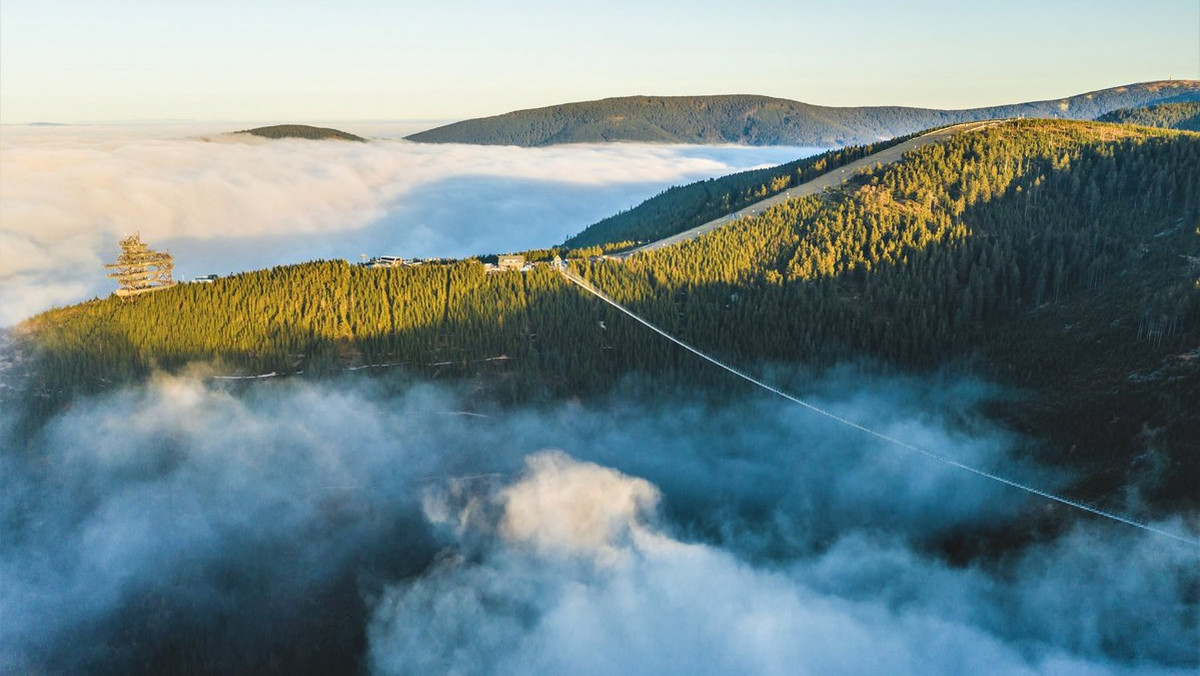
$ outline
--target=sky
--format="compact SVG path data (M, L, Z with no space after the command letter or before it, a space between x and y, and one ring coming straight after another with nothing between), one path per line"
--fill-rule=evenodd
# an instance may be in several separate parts
M251 0L199 2L174 0L6 0L0 4L0 123L148 120L237 120L310 122L336 120L454 120L564 102L636 94L677 95L739 93L771 95L825 105L905 105L958 108L1055 98L1138 81L1200 78L1200 3L1195 0L1063 0L1018 0L1002 3L867 0L851 3L797 1L719 2L700 0L573 2L534 0L441 3L370 0L317 1Z

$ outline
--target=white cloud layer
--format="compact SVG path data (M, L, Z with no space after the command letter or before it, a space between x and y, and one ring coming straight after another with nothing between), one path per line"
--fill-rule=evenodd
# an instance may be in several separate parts
M955 567L937 553L944 537L990 530L1045 506L1035 499L876 442L774 399L703 405L678 397L486 412L485 417L448 414L471 408L470 399L429 385L392 392L374 379L223 385L195 372L81 400L33 426L15 401L0 414L0 673L163 673L187 661L198 672L360 673L368 659L377 673L1165 673L1195 669L1200 577L1192 550L1118 524L1079 525L1063 536ZM1008 458L1009 439L979 427L970 436L957 427L983 390L973 383L898 381L823 384L819 404L955 457L1054 485Z
M191 137L156 137L144 129L9 127L0 142L0 326L10 325L42 309L108 293L113 285L100 266L115 257L120 236L138 231L150 245L175 254L177 278L237 271L318 258L357 258L362 253L434 257L491 253L556 244L595 221L637 203L668 186L756 166L784 162L812 153L814 149L652 146L635 144L563 146L543 149L417 144L392 139L357 143Z
M393 587L378 607L371 629L372 669L379 674L459 673L686 674L1053 674L1182 673L1186 670L1139 662L1115 663L1104 654L1106 644L1137 636L1170 653L1169 641L1188 641L1187 633L1158 634L1154 608L1172 610L1194 628L1195 611L1179 596L1196 575L1181 572L1191 558L1183 548L1163 549L1147 535L1124 531L1113 540L1081 527L1062 541L1029 551L1016 567L1015 580L950 567L915 554L894 537L848 533L831 548L788 566L758 568L715 546L683 543L651 524L659 494L648 482L553 451L529 455L524 476L492 497L498 508L498 520L453 518L454 523L492 531L498 536L482 554L446 559L421 578ZM430 512L437 521L452 511L441 504ZM479 515L479 497L473 496L465 509ZM1128 608L1111 605L1118 597L1133 603Z

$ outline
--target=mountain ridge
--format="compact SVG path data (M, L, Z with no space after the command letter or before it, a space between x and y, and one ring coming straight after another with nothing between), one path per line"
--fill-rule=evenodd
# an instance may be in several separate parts
M889 373L949 371L975 375L1021 392L1019 401L997 402L993 417L1015 432L1047 444L1031 444L1030 453L1078 472L1080 490L1107 494L1137 484L1146 499L1195 506L1197 498L1184 477L1196 475L1200 388L1200 293L1193 260L1200 260L1200 239L1192 226L1200 213L1200 134L1094 122L1015 120L925 146L897 162L858 174L839 188L789 201L685 243L616 263L573 253L571 265L597 287L683 340L750 370L776 368L780 387L804 391L804 375L852 362ZM736 386L572 289L547 265L519 272L489 273L478 259L433 265L369 268L340 261L315 262L244 273L205 284L181 284L131 303L111 298L50 311L22 323L12 335L25 358L11 370L9 394L37 404L32 416L61 409L74 398L165 373L204 367L225 376L327 377L376 368L382 378L455 378L483 396L512 402L603 393L629 377L650 376L657 385L726 390ZM747 181L740 178L692 197L722 203L717 189L737 195ZM754 177L768 184L795 171Z
M1200 132L1200 102L1169 102L1144 107L1119 109L1105 114L1096 119L1099 121L1126 124L1131 124Z
M232 132L236 134L247 134L270 139L277 139L294 138L310 140L335 140L365 142L365 138L338 129L299 124L279 124Z
M1122 85L1061 98L965 109L943 109L897 106L834 107L753 94L729 94L698 96L628 96L559 104L464 120L407 136L410 141L433 143L463 143L489 145L545 146L566 143L641 142L674 143L733 143L749 145L796 145L836 147L869 143L938 126L996 118L1049 117L1090 120L1116 109L1138 107L1169 100L1200 101L1200 80L1167 80Z

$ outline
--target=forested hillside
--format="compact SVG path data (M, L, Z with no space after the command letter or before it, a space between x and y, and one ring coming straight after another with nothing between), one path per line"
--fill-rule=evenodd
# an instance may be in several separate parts
M653 241L692 228L803 183L816 176L902 142L911 137L903 137L872 144L831 151L774 167L742 172L671 188L631 209L601 220L565 242L568 248L588 247L621 242Z
M312 140L339 140L364 142L364 138L337 129L295 124L285 124L262 127L234 132L253 135L271 139L294 138Z
M1113 111L1099 117L1098 121L1194 131L1200 131L1200 102L1186 102L1155 105L1142 108L1130 108Z
M1176 80L1126 85L1059 99L962 110L945 110L894 106L872 107L829 107L764 96L740 95L659 97L633 96L564 104L463 121L411 135L408 139L421 142L541 146L565 143L591 143L625 141L660 143L733 143L755 145L796 145L830 147L870 143L943 125L987 119L1030 118L1060 118L1090 120L1115 109L1145 106L1170 100L1200 100L1200 81Z
M1027 398L1004 411L1016 427L1055 438L1059 449L1088 448L1088 461L1116 472L1149 473L1156 462L1171 468L1161 489L1195 500L1186 480L1200 471L1194 440L1200 437L1200 171L1200 135L1160 135L1077 123L1023 122L918 150L907 162L883 169L833 198L797 200L688 243L617 264L597 264L588 271L598 286L687 338L722 355L754 355L769 361L827 365L866 357L905 368L935 368L950 363L1027 390ZM1117 485L1129 478L1108 477Z
M1160 500L1197 501L1187 479L1200 472L1194 441L1200 430L1200 135L1097 123L1017 121L931 145L823 195L792 201L683 245L617 262L573 263L597 285L663 327L705 349L803 390L804 382L781 377L850 361L886 371L954 370L1006 384L1023 394L992 412L1014 428L1046 440L1046 459L1086 469L1095 490L1112 490L1136 481ZM707 366L567 285L547 266L525 273L486 273L479 261L376 270L339 262L311 263L249 273L203 285L187 284L125 302L112 298L45 313L19 327L29 391L48 407L62 406L76 392L96 391L159 369L176 370L201 361L218 374L324 374L356 369L408 378L467 377L485 397L525 400L605 391L630 374L653 374L661 384L738 388Z

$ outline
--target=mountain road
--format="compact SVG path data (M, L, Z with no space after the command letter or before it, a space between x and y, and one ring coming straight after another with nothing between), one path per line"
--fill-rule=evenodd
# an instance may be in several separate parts
M943 141L958 134L977 130L1000 123L1005 120L986 120L953 125L934 130L827 172L807 182L690 229L623 252L608 254L609 258L623 259L639 253L652 251L696 238L743 217L756 215L771 207L792 199L818 194L827 189L839 186L859 171L878 165L888 165L900 160L905 153L931 144Z

